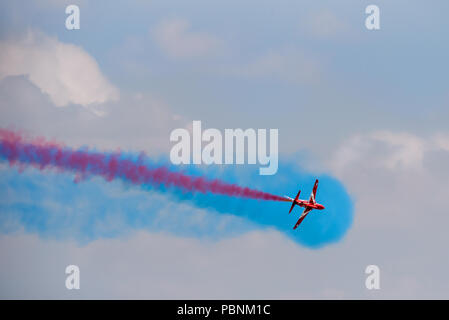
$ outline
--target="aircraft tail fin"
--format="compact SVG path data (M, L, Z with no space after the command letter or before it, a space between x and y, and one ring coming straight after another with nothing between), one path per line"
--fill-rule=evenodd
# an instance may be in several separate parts
M318 184L318 179L316 179L309 201L310 202L314 204L316 203L316 199L315 201L316 195Z

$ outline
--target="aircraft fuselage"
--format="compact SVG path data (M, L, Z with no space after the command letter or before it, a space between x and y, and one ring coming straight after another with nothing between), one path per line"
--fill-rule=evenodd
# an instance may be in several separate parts
M296 203L301 207L309 207L313 209L319 210L323 210L325 207L323 205L316 203L314 204L307 201L299 200L297 200Z

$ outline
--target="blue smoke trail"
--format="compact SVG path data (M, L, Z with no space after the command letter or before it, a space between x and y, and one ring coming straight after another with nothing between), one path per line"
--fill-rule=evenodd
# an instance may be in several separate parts
M297 230L292 230L303 209L296 207L289 216L288 211L292 203L286 202L284 203L224 197L219 195L192 194L176 192L178 199L192 201L197 207L212 209L222 213L230 213L249 220L262 227L272 227L284 233L297 242L311 248L319 248L327 244L335 243L342 239L353 223L353 204L344 186L336 179L328 175L323 174L318 176L307 173L291 163L280 163L277 174L272 176L264 176L258 175L258 170L253 166L244 165L228 167L220 172L215 168L196 168L190 166L184 169L190 174L203 174L217 176L229 182L249 186L275 194L286 194L294 197L299 189L301 189L301 198L309 199L315 179L320 179L316 198L317 202L323 204L326 208L321 211L312 211L306 218Z
M208 177L212 179L219 178L225 181L279 194L295 195L300 187L302 191L302 198L308 198L315 179L320 179L316 200L327 207L322 211L312 211L297 230L292 229L302 210L296 206L292 214L288 215L289 203L237 198L221 195L194 193L172 189L156 188L147 184L141 187L148 192L132 192L136 187L124 182L116 181L107 183L97 177L88 177L81 183L73 183L73 174L44 174L33 169L27 169L19 175L14 169L1 170L0 217L0 232L9 232L15 230L21 225L26 231L40 234L45 237L74 238L84 243L102 237L115 237L135 230L144 229L155 231L166 231L180 235L214 237L215 232L219 237L232 235L256 228L273 228L285 234L298 243L311 248L318 248L340 241L352 225L353 215L352 201L344 187L339 181L328 175L315 176L300 169L294 164L281 162L277 174L273 176L259 176L257 167L246 165L215 167L171 166L170 170ZM172 202L188 203L195 207L207 209L208 215L201 217L201 223L196 224L194 209L188 206L181 208ZM222 230L216 226L222 224L224 217L231 218ZM157 161L159 165L170 166L167 161ZM137 154L129 153L126 158L138 158Z

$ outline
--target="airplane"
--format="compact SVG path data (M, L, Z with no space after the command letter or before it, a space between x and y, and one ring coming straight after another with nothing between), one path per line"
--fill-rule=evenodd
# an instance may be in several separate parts
M299 190L295 198L296 199L293 199L287 196L283 196L286 198L286 201L292 202L291 208L290 208L289 213L289 215L292 211L295 205L297 205L305 208L302 214L297 222L293 228L294 229L296 229L301 223L304 219L313 209L322 210L325 208L323 205L316 203L315 198L318 185L318 179L316 179L311 195L308 201L299 199L299 196L301 192L301 190Z

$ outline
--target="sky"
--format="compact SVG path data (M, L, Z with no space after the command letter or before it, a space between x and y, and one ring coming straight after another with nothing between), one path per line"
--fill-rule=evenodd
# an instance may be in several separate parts
M11 166L0 160L0 298L101 299L354 299L449 299L447 240L449 176L449 84L448 2L435 0L430 4L420 1L207 1L2 1L0 5L0 128L63 143L67 146L105 152L120 150L134 155L142 151L155 163L168 163L171 130L192 127L192 121L201 120L204 128L274 128L279 130L279 172L272 176L260 176L255 166L198 167L172 168L282 194L294 195L300 187L302 198L309 195L315 176L320 179L317 198L327 209L308 216L300 230L290 230L299 214L298 207L289 217L288 204L272 203L187 194L93 176L74 183L74 173ZM375 3L380 9L380 30L365 29L365 7ZM80 267L80 290L66 290L65 266L73 264ZM67 30L65 7L73 3L80 7L80 30ZM367 265L378 265L380 272L380 290L368 290L365 285Z

